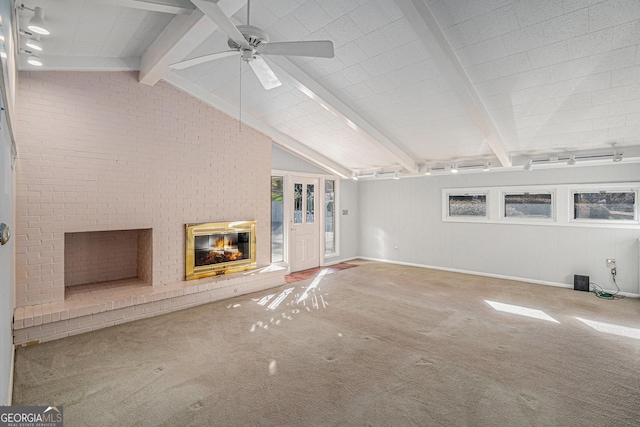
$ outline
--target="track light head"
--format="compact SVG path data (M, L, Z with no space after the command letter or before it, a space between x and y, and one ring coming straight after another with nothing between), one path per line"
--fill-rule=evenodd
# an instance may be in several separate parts
M36 55L30 55L27 61L30 65L37 66L42 66L43 64L39 57Z
M612 158L613 162L618 162L622 161L622 154L617 151L615 151Z
M34 15L28 23L27 28L35 33L43 35L49 35L50 33L47 28L47 26L44 20L44 13L41 7L34 7Z
M527 171L532 171L533 167L533 163L532 159L529 159L525 165L523 167L524 170Z
M457 164L453 164L451 167L450 172L453 173L458 173L458 168Z
M489 162L484 162L484 165L482 170L485 172L486 172L490 171L490 167L491 163Z
M37 51L41 51L43 50L42 45L39 39L39 34L38 36L37 34L32 37L27 39L25 43L25 45L33 50Z
M571 155L568 161L567 160L567 165L571 165L571 166L576 164L576 160L574 155Z

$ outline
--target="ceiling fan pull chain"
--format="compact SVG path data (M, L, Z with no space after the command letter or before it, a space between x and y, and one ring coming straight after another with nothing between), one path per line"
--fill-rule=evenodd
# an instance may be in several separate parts
M250 0L247 0L247 24L245 25L250 25Z

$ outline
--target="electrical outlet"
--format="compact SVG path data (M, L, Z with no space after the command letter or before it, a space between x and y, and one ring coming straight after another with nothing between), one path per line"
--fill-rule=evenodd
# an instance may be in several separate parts
M606 261L607 268L613 269L616 268L616 260L611 258L608 258Z

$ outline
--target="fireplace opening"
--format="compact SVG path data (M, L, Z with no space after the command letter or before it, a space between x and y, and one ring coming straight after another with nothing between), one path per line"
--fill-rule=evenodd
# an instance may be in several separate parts
M129 282L152 285L152 229L133 229L125 230L80 232L65 233L64 264L64 282L66 290L81 285L120 281L125 279Z
M241 271L256 267L255 246L255 231L256 225L255 221L237 221L233 222L194 224L186 224L186 280L193 279L236 271Z
M250 249L250 233L246 232L239 233L229 233L217 235L194 236L195 256L195 266L203 266L215 264L246 259L248 258Z

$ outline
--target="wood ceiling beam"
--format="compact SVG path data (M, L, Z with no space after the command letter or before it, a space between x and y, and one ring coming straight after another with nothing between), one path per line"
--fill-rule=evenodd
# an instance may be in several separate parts
M280 79L284 80L295 87L321 106L332 113L340 120L352 129L384 151L411 173L417 173L419 169L417 162L397 145L356 112L340 100L328 90L286 58L279 56L269 56L267 59Z
M140 83L152 86L165 76L168 71L168 65L181 61L198 46L218 29L217 25L207 17L199 9L195 9L188 15L176 15L169 24L142 56L139 78ZM247 4L245 0L219 0L217 4L227 16L231 16Z
M424 0L395 0L397 5L418 36L421 41L433 58L436 66L458 96L466 111L474 123L483 134L488 144L502 165L509 168L512 164L511 156L507 146L491 117L443 33Z
M351 171L345 167L319 153L297 140L268 125L262 121L243 111L242 116L242 123L247 125L271 138L276 143L286 148L311 163L329 172L342 178L349 178L351 175ZM238 119L238 106L229 103L214 95L174 72L170 70L164 78L166 82L180 90L210 105L234 118Z

